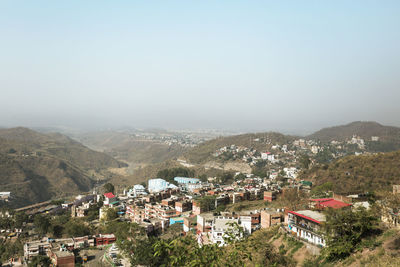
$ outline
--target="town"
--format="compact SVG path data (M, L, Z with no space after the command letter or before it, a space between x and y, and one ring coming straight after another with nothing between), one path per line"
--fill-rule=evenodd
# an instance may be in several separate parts
M333 141L328 145L323 146L314 141L299 139L287 144L271 144L271 151L258 151L253 148L233 145L219 148L212 156L224 160L242 160L252 169L252 173L237 172L227 179L219 177L189 177L151 178L145 183L132 185L117 192L113 184L107 183L89 194L76 196L73 200L49 201L13 210L3 210L1 220L1 234L4 239L24 240L22 256L8 259L11 264L37 265L46 260L56 266L65 266L105 264L124 266L130 266L132 262L131 248L122 245L133 224L142 236L173 237L186 236L195 240L199 247L210 245L223 247L230 243L226 238L233 233L239 239L250 236L256 232L270 229L292 238L298 247L306 246L311 255L319 255L322 248L329 246L325 230L328 210L348 210L356 212L369 212L378 205L383 211L379 219L389 227L398 227L398 213L383 201L371 202L374 196L367 191L349 195L342 195L322 186L314 187L311 181L298 179L298 174L305 168L309 168L321 160L323 151L329 151L328 156L334 158L342 157L348 152L359 156L367 152L362 138L354 136L348 141L343 142ZM12 192L1 192L2 202L12 201ZM400 196L400 185L393 185L393 196ZM265 165L269 167L267 172L260 171ZM371 142L377 142L379 137L373 137ZM64 221L58 226L57 221ZM252 142L261 142L257 139Z

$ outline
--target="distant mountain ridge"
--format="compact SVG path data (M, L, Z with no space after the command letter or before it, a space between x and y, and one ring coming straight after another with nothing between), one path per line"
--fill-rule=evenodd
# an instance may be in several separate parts
M126 165L103 153L94 151L71 139L63 135L56 133L44 134L22 127L16 128L0 129L0 185L1 191L11 191L15 199L10 203L16 206L26 205L40 201L48 200L53 197L58 197L88 191L92 188L95 175L109 168L116 168L126 166Z
M339 141L345 141L346 139L350 139L353 135L357 135L366 140L367 141L371 140L371 136L378 136L380 141L387 142L391 142L400 143L400 128L392 126L385 126L373 121L358 121L343 125L325 128L305 137L308 139L318 140L324 142L329 142L334 140Z

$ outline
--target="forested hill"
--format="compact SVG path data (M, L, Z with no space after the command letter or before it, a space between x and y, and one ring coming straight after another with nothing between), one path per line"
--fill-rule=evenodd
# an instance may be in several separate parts
M298 178L313 181L315 185L320 185L328 182L331 183L332 189L334 192L341 193L354 193L372 191L388 191L392 190L392 185L396 184L400 184L400 151L393 152L355 156L348 156L337 160L327 165L319 165L305 172Z
M322 129L306 137L307 139L318 140L324 142L329 142L334 140L339 141L345 141L349 139L354 135L359 136L367 141L371 140L371 136L375 136L379 137L379 140L383 142L388 142L400 144L400 127L386 126L382 125L376 122L370 122L356 121L358 122L353 122L346 125L336 126Z
M283 144L291 142L296 139L296 137L274 132L269 132L267 133L252 133L225 137L221 137L207 141L195 147L184 154L185 159L192 163L203 163L211 159L212 159L212 154L218 149L225 146L232 146L230 145L242 146L256 149L260 151L265 151L269 149L272 145L279 144Z
M125 164L120 162L105 154L91 150L79 143L61 134L44 134L33 131L28 128L21 128L0 129L0 183L1 191L11 191L14 199L9 203L15 206L19 206L47 200L53 197L60 196L82 192L90 190L93 184L92 176L100 172L109 168L116 168L125 166Z

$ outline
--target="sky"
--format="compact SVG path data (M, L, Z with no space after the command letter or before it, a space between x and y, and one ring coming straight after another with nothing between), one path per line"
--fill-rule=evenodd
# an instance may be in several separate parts
M376 121L386 125L400 126L400 1L337 0L333 1L238 1L232 0L172 1L100 1L26 1L2 0L0 4L0 125L37 127L64 126L89 128L126 126L139 128L154 127L171 129L208 128L247 131L277 130L295 133L311 132L320 128L361 120Z

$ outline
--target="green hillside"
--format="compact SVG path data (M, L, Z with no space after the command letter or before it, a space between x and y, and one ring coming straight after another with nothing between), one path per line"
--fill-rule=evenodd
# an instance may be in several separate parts
M320 185L331 181L333 187L333 191L339 193L353 193L371 191L390 191L393 184L400 184L400 151L393 152L356 156L348 156L333 162L327 165L319 165L302 173L299 178L313 181L315 185Z

